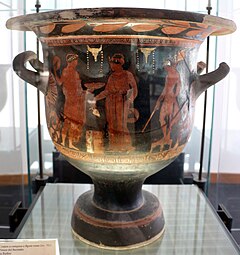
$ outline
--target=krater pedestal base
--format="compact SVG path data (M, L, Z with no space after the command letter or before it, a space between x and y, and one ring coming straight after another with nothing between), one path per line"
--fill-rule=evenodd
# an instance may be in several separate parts
M125 211L118 210L114 211L104 209L95 204L93 200L93 191L89 191L80 196L75 205L72 216L72 229L75 236L86 243L100 248L116 250L121 249L128 249L137 248L148 244L156 240L161 237L164 231L164 227L165 223L162 209L158 200L154 195L146 191L142 191L143 195L143 203L136 209Z

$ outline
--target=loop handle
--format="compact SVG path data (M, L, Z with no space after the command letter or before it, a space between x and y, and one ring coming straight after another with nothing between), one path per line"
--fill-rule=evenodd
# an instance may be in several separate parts
M206 90L211 86L215 84L225 78L228 73L229 73L230 69L228 65L226 63L222 62L216 70L206 74L200 75L197 78L193 86L194 86L196 98L197 98Z
M19 54L14 58L13 63L13 68L15 72L20 78L34 86L38 89L46 96L48 84L48 78L49 76L48 71L44 71L44 67L43 63L38 60L37 56L34 52L30 51L26 51ZM28 61L31 65L37 72L32 71L27 69L25 65Z

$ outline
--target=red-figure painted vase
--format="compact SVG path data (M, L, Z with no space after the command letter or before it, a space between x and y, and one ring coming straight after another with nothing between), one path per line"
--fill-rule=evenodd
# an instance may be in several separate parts
M213 73L199 75L205 66L203 62L197 63L197 54L199 47L207 36L227 34L235 31L235 25L232 21L213 16L187 12L151 9L111 8L97 8L95 9L73 9L26 15L10 19L7 23L7 28L25 31L29 30L34 31L42 44L43 52L43 64L38 60L36 54L28 51L20 54L13 60L13 66L17 74L23 79L38 88L45 96L46 114L48 129L55 146L67 159L72 164L92 178L94 185L94 190L85 193L79 197L73 210L72 221L72 229L75 236L89 244L108 249L128 249L142 246L152 242L163 234L165 225L162 209L158 200L154 195L141 189L145 178L164 168L180 154L187 142L191 132L193 122L195 101L202 92L226 76L230 68L223 62ZM36 70L35 72L27 69L24 65L28 61Z

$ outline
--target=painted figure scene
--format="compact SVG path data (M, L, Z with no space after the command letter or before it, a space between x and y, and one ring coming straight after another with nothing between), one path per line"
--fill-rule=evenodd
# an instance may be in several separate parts
M127 154L137 152L150 153L158 153L184 146L188 139L192 124L194 99L190 106L192 94L190 85L195 66L191 66L188 55L192 49L161 46L157 47L142 47L123 45L100 45L78 45L67 47L54 48L49 55L49 62L52 63L46 102L46 109L49 132L57 148L66 147L71 150L101 154L110 154L119 153Z

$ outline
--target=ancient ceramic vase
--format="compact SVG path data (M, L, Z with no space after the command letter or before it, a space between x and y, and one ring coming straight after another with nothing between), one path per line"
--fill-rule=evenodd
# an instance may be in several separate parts
M153 242L163 234L165 222L162 209L158 200L154 195L141 189L145 178L164 168L178 156L186 144L192 129L195 101L202 92L226 76L230 68L223 62L216 71L203 75L198 75L204 68L204 63L196 63L198 48L207 36L232 33L235 29L235 24L231 21L207 15L179 11L121 8L100 8L96 9L84 9L66 10L26 15L10 19L7 23L7 28L28 31L34 31L42 44L44 60L42 64L33 52L23 52L14 59L13 66L17 74L23 79L36 87L45 94L46 115L49 132L56 147L67 159L72 164L92 178L95 190L87 192L80 196L74 208L72 218L72 229L75 236L89 244L104 248L115 249L125 249L137 247ZM27 69L24 65L28 60L36 72Z

